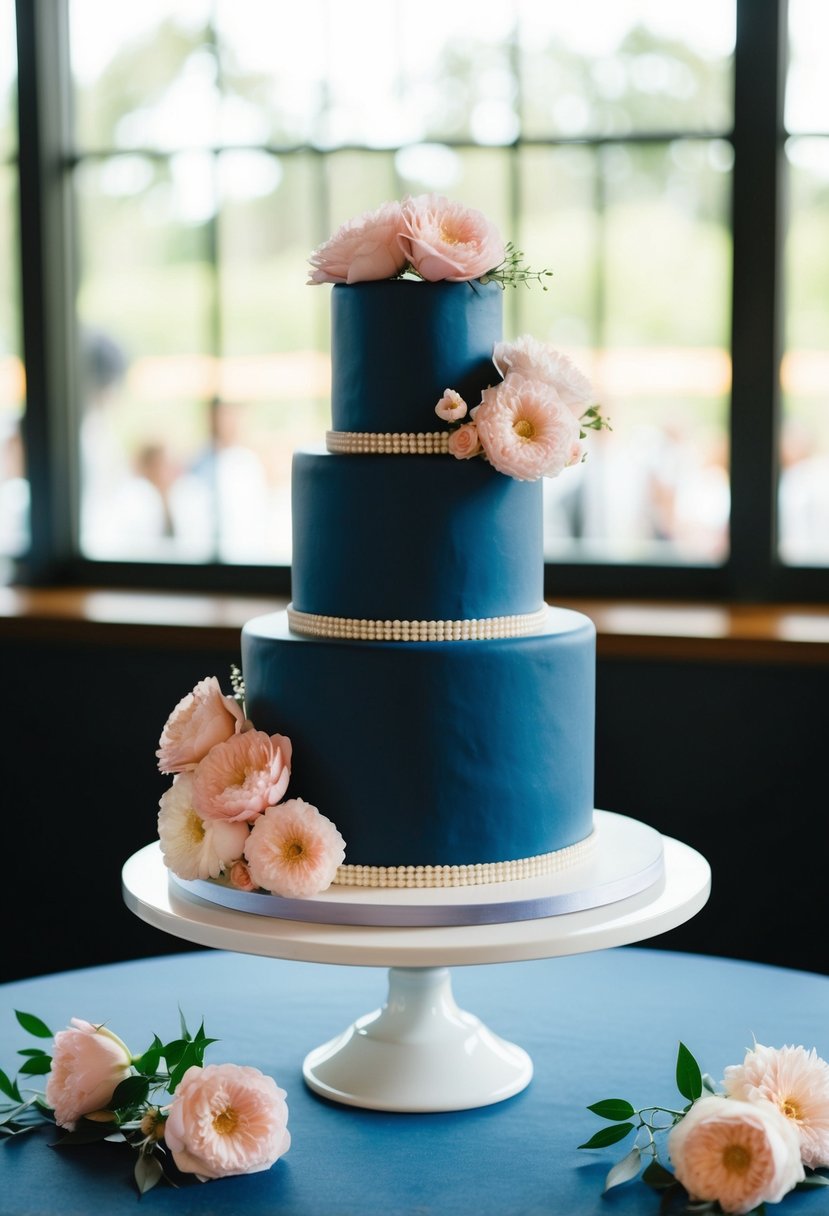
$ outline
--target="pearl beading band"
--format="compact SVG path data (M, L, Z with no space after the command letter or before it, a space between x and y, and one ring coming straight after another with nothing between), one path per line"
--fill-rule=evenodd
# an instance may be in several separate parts
M289 627L292 632L308 636L344 640L409 642L487 640L527 636L539 633L548 618L546 605L534 613L464 620L374 620L305 613L288 606L287 612Z
M331 453L341 454L426 455L447 454L450 431L442 431L415 433L344 432L328 431L326 435L326 448Z
M390 888L455 888L523 880L563 871L586 860L595 848L597 832L593 830L589 836L573 845L545 854L513 861L447 866L397 866L389 867L350 865L342 865L338 868L334 884L351 887Z

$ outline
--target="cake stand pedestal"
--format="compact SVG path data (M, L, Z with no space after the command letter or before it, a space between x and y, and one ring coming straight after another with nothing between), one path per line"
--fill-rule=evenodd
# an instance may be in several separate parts
M261 916L225 908L171 886L157 841L129 857L122 871L123 899L130 910L152 926L199 945L292 960L389 967L389 993L384 1007L357 1019L340 1035L311 1051L304 1060L303 1077L312 1090L339 1103L371 1109L406 1112L461 1110L496 1103L523 1090L532 1078L532 1063L525 1050L496 1036L475 1016L458 1008L452 996L449 967L546 958L629 944L666 932L696 915L710 894L710 867L699 853L671 837L663 837L663 874L656 882L634 895L600 906L553 916L499 923L429 927L379 927L312 923Z

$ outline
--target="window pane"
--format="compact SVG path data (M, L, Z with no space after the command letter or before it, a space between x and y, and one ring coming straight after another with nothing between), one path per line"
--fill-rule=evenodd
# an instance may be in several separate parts
M209 405L218 390L212 349L214 284L209 257L211 224L215 203L212 157L190 154L157 161L133 156L110 158L81 165L75 176L80 221L79 360L82 405L81 454L82 483L81 542L85 555L100 558L208 560L214 553L211 511L205 509L198 517L174 518L173 487L209 445Z
M683 141L659 146L616 146L594 149L524 150L521 159L526 224L520 241L534 263L554 271L547 293L522 291L520 327L564 350L592 378L613 431L591 435L587 464L545 484L547 511L545 523L549 557L577 560L719 562L725 558L729 507L727 440L727 409L730 380L728 299L730 295L729 149L718 142Z
M29 487L26 472L22 431L25 397L25 385L21 347L17 207L16 46L14 0L0 0L0 581L6 581L11 572L9 559L23 554L29 545Z
M829 565L829 347L829 301L825 290L829 277L829 138L800 138L787 141L789 176L789 223L785 246L785 352L782 367L782 419L779 512L780 556L790 564Z
M820 132L829 134L829 74L826 67L826 48L829 41L829 10L824 0L789 0L789 49L790 55L786 89L785 117L787 130L796 133Z
M689 131L718 133L728 131L732 120L732 57L735 34L735 6L733 0L701 0L691 5L667 4L662 0L635 0L613 5L603 0L582 0L576 5L540 4L532 0L519 0L523 113L523 135L538 138L554 136L625 135L645 131Z
M318 241L314 223L319 181L319 158L298 155L279 159L264 153L231 151L219 157L221 199L219 251L222 358L219 371L223 421L235 430L235 435L226 434L217 459L227 470L219 513L222 523L220 554L227 561L290 562L290 469L293 449L322 443L328 420L330 369L327 345L328 292L304 286L309 269L306 259Z

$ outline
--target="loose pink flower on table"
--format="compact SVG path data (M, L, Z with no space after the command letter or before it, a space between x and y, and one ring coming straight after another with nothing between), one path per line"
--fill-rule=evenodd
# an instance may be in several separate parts
M530 335L525 335L510 342L500 342L494 347L493 361L498 371L505 379L511 374L517 374L527 379L543 381L555 390L561 401L579 418L590 405L595 404L595 394L589 380L565 355Z
M467 405L461 396L454 390L447 388L435 407L435 414L445 422L457 422L467 414Z
M193 803L194 775L183 772L176 777L171 787L162 795L158 817L158 833L165 865L181 878L190 880L216 878L234 861L242 856L249 832L246 823L216 819L206 820L198 812Z
M291 743L287 736L276 735L270 736L261 731L253 730L235 736L212 748L193 774L193 806L204 819L223 819L233 821L249 821L280 800L286 791L290 777Z
M787 1045L779 1049L757 1044L748 1051L742 1064L726 1067L724 1075L724 1087L729 1097L751 1102L761 1099L771 1101L791 1122L799 1136L802 1162L813 1169L829 1165L829 1065L813 1049L807 1053L804 1047Z
M505 247L496 227L482 212L451 201L440 195L432 193L406 199L403 204L404 235L399 240L405 257L424 280L458 282L479 278L498 266L505 259Z
M550 386L512 374L504 382L483 391L482 401L475 414L475 424L487 459L499 471L520 480L533 481L543 476L555 477L575 459L579 437L579 423Z
M259 1172L269 1168L289 1149L288 1112L284 1092L272 1079L254 1068L230 1064L188 1068L176 1090L165 1126L165 1140L179 1170L194 1174L203 1180Z
M216 677L208 677L199 682L194 689L181 700L172 712L163 729L156 754L160 771L167 773L193 770L214 745L226 740L244 727L244 714L234 698L223 695Z
M668 1150L676 1177L694 1200L718 1201L724 1212L746 1214L763 1202L778 1203L804 1176L797 1131L772 1103L761 1100L749 1102L713 1096L699 1099L668 1134Z
M449 453L458 459L467 459L481 454L483 450L478 433L478 429L474 421L462 425L450 434L448 440L448 447Z
M47 1103L53 1107L56 1124L72 1131L78 1119L107 1106L118 1084L131 1074L131 1053L121 1039L102 1025L97 1026L73 1017L70 1027L55 1034L51 1069L45 1093Z
M315 808L301 799L292 799L279 806L271 808L255 821L246 845L245 853L251 876L256 885L277 895L290 898L308 897L324 890L331 884L345 855L345 843L336 826Z
M396 202L389 202L342 225L332 237L316 249L308 259L313 268L308 283L352 283L393 278L402 270L406 262L406 255L400 247L400 235L404 228L401 205Z

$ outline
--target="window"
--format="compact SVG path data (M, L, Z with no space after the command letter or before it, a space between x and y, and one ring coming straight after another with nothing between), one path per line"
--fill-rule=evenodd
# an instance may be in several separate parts
M549 291L507 289L505 331L534 333L571 354L593 377L614 431L595 436L587 466L545 484L545 532L555 593L717 594L754 597L826 595L829 548L813 498L827 447L825 317L820 259L826 254L826 98L808 25L821 0L791 0L792 45L785 175L781 175L784 0L700 0L693 6L587 0L574 8L516 0L496 6L426 0L413 27L401 2L308 0L289 21L267 0L153 0L128 11L100 0L66 0L64 7L18 3L22 66L39 86L39 120L21 124L36 151L56 146L62 172L20 186L44 194L39 231L23 228L24 255L43 272L26 276L30 316L42 312L44 381L29 385L30 447L49 451L32 503L48 492L51 508L34 510L31 568L86 580L287 589L290 557L290 457L293 449L320 441L328 420L328 289L305 287L307 256L340 222L389 198L436 189L487 211L536 268L553 270ZM791 223L779 244L777 200L788 180Z

